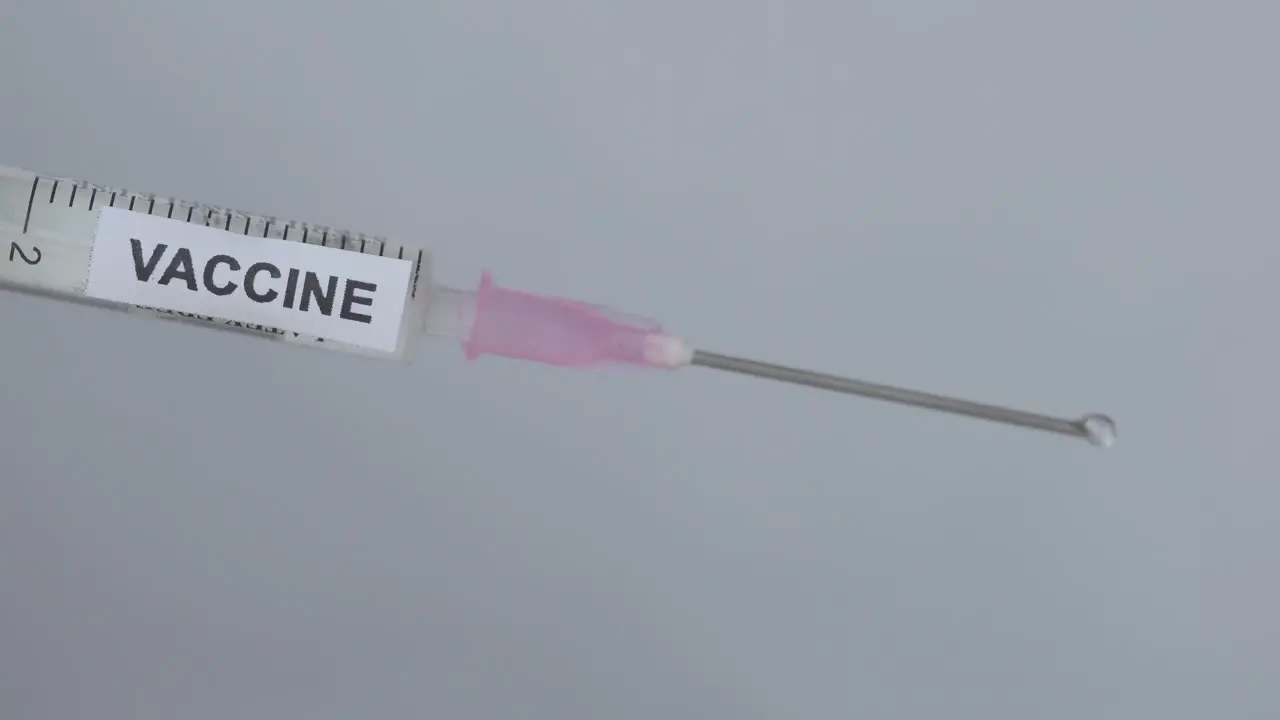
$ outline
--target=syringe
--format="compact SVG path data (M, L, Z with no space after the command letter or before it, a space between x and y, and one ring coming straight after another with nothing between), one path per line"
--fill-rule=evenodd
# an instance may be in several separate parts
M0 284L2 288L310 346L408 362L424 336L443 336L459 340L469 360L487 354L574 368L613 364L670 370L700 366L1083 438L1097 446L1109 447L1116 438L1115 423L1104 414L1062 418L790 368L697 350L651 321L618 313L597 305L499 288L485 272L476 291L463 291L431 283L431 256L423 249L356 232L0 166Z

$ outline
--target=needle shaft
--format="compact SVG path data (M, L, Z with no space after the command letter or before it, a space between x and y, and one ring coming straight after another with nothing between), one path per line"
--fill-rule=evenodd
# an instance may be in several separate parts
M1106 415L1092 414L1074 419L1053 416L895 387L708 352L698 350L693 353L690 364L698 366L906 405L1085 439L1095 445L1106 447L1111 445L1115 437L1115 423Z

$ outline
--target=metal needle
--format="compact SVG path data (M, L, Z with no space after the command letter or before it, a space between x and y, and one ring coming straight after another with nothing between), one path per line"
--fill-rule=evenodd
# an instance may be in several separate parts
M923 408L1085 439L1095 446L1110 447L1116 439L1115 422L1105 414L1091 414L1075 419L1057 417L873 383L837 376L802 370L698 350L693 353L690 364L720 370Z

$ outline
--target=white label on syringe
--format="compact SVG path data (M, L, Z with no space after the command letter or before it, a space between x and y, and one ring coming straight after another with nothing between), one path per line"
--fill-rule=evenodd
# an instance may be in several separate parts
M269 326L387 352L396 352L411 279L412 262L280 239L245 236L221 229L114 208L102 208L94 237L86 289L87 297Z

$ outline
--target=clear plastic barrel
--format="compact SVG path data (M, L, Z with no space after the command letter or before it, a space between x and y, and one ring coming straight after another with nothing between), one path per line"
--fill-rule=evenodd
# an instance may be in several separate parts
M422 339L431 293L430 256L425 250L395 243L387 239L341 229L69 179L0 166L0 287L222 330L245 333L267 339L370 356L408 361ZM212 227L243 235L320 245L360 253L410 260L414 269L404 311L398 349L393 352L383 352L261 325L250 325L216 317L180 313L160 308L107 303L85 296L91 249L99 212L105 206Z

